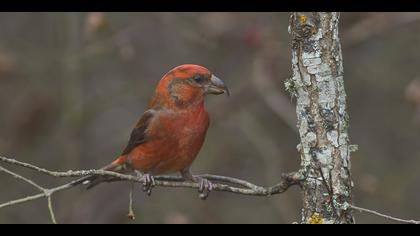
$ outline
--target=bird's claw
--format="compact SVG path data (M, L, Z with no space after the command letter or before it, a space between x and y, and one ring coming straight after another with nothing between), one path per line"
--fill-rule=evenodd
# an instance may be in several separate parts
M143 174L142 179L143 177L143 191L147 193L148 196L150 196L152 191L152 188L156 185L154 177L150 174Z
M215 187L213 183L210 181L204 178L200 177L196 177L196 181L199 185L198 193L199 191L199 197L203 200L207 199L207 198L209 194L214 188Z

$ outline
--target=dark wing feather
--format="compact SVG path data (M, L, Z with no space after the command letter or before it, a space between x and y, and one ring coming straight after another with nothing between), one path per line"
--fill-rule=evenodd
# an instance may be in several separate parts
M129 141L127 145L122 154L125 155L129 153L137 146L147 141L147 128L154 114L154 110L147 110L142 116L131 133ZM90 176L86 176L72 182L71 185L75 186L81 184L87 184L87 190L103 182L110 182L120 180L109 176L92 175ZM126 173L127 169L122 166L111 163L105 167L101 168L103 170L114 171L120 173Z
M146 131L151 119L152 119L154 112L154 110L147 110L142 116L131 133L129 141L125 149L123 150L122 155L126 155L130 153L135 147L147 141L147 138Z

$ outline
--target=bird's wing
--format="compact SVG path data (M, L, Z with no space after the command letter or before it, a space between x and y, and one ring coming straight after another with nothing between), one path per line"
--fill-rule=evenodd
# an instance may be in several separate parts
M135 147L147 141L147 129L154 115L154 110L150 109L145 112L137 123L134 129L132 130L129 141L126 147L122 153L122 155L126 155L130 153Z
M129 141L120 158L125 155L129 154L135 147L143 143L147 142L148 137L147 136L147 129L150 123L154 116L155 111L153 109L149 109L143 114L132 131L130 137ZM120 179L113 177L109 176L91 175L92 176L87 176L75 181L71 183L73 186L81 184L88 185L87 190L103 182L110 182L115 181ZM126 169L121 165L114 162L100 169L104 170L111 171L121 173L125 173Z

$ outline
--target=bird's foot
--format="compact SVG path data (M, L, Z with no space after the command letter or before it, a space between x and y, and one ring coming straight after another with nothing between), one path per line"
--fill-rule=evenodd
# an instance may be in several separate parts
M153 188L156 184L153 175L149 174L144 174L142 175L143 183L143 191L147 193L148 196L150 196Z
M182 176L185 180L189 180L199 184L199 186L198 190L200 194L199 193L199 197L203 200L207 199L207 198L209 194L215 187L215 185L207 179L203 178L204 177L196 176L192 175L189 168L186 168L180 172Z
M213 183L207 179L201 177L195 176L193 177L193 181L199 184L199 187L198 192L200 193L199 196L202 200L208 199L207 198L209 194L214 188L215 187Z

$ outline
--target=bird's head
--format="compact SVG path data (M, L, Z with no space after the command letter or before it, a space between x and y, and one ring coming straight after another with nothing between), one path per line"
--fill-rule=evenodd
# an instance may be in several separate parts
M164 75L157 87L155 97L152 101L152 105L157 104L164 105L174 105L181 107L202 103L205 95L210 94L218 95L225 93L229 96L229 90L222 80L211 73L207 68L198 65L188 64L181 65L174 68Z

